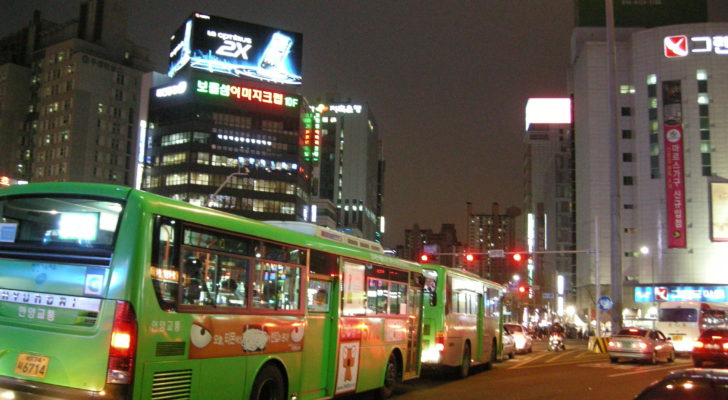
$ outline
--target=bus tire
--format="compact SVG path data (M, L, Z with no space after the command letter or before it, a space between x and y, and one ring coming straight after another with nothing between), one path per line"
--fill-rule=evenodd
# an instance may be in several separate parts
M285 400L286 396L285 384L280 369L272 365L268 364L261 369L255 379L251 393L250 400Z
M463 349L463 354L461 364L458 368L457 378L463 379L469 376L470 372L471 361L471 357L470 344L466 342Z
M497 361L498 354L498 348L497 341L494 339L492 342L490 350L490 355L485 367L486 370L490 370L494 366Z
M386 399L392 396L394 392L395 387L399 381L399 363L396 356L393 352L389 358L387 364L383 384L379 391L379 398Z

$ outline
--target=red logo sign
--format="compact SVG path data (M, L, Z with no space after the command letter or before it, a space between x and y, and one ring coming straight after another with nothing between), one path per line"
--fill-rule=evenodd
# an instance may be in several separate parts
M688 55L688 43L687 36L683 35L679 35L677 36L668 36L664 38L664 52L665 56L669 58L684 57Z
M666 287L655 287L655 293L654 293L656 302L657 301L667 301L668 299L668 288Z

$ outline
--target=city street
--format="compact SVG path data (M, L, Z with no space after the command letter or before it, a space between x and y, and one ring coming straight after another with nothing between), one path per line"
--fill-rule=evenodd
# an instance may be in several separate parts
M441 399L445 398L461 400L489 398L494 399L523 400L552 399L567 400L571 399L610 400L631 399L650 383L662 377L673 370L688 368L693 366L688 358L679 358L673 363L661 363L654 366L630 361L622 361L618 364L611 364L606 355L587 351L585 341L567 340L567 350L563 352L550 352L546 351L544 342L534 342L534 353L517 355L514 359L497 363L490 371L477 370L466 380L454 380L425 374L423 378L406 383L399 394L393 398L397 400L424 399Z

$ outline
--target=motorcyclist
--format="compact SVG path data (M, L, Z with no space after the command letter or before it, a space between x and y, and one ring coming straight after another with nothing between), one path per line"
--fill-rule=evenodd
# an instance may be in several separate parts
M549 341L549 350L559 350L557 349L566 350L563 342L564 338L564 333L565 331L562 325L558 323L551 324L549 331L550 336Z

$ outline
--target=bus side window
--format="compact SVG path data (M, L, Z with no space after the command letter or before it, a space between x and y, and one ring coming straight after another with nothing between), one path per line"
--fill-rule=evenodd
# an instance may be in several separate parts
M176 308L178 288L179 288L179 272L178 268L175 264L176 254L176 239L174 221L158 216L155 221L154 238L155 243L153 250L151 272L152 284L160 306L163 310L172 310Z
M329 295L331 287L331 282L318 280L310 280L308 286L307 292L308 310L314 312L327 312L329 309Z

